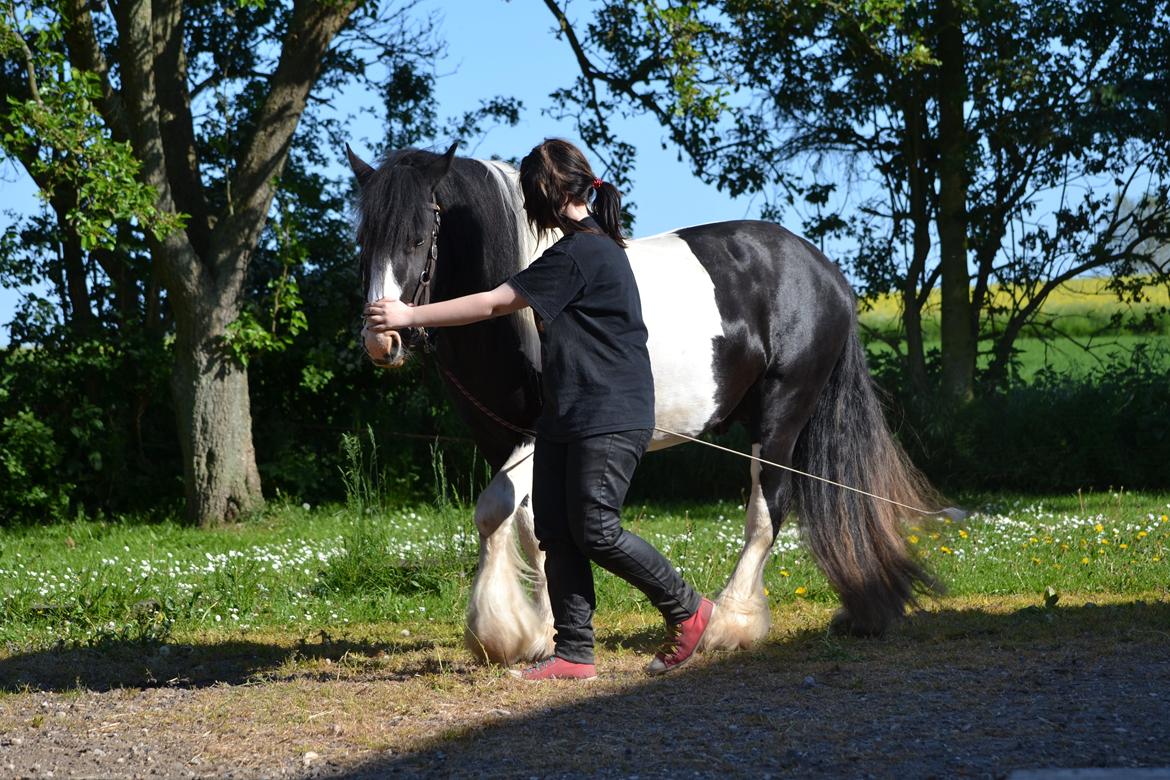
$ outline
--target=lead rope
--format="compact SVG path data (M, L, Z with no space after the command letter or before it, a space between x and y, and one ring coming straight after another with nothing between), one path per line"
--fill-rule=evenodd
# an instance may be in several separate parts
M845 484L791 467L661 427L655 426L656 431L779 469L856 493L927 516L940 515L959 520L967 515L964 511L955 507L949 507L939 510L933 511L910 505ZM495 422L512 431L530 437L535 437L535 431L517 426L498 416L472 395L446 366L438 360L438 355L434 354L435 362L443 373L462 394L477 408ZM532 456L531 452L509 465L514 466Z

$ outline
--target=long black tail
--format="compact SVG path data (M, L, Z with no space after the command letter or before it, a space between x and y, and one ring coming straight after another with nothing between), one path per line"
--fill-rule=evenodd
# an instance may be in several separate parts
M918 515L894 505L811 479L796 477L794 481L798 512L805 537L822 570L845 605L834 624L836 629L864 635L879 634L903 616L919 592L942 592L942 586L909 550L904 536L903 521ZM799 438L793 455L796 468L912 506L932 510L938 508L938 497L889 432L866 362L863 346L853 332L812 417Z

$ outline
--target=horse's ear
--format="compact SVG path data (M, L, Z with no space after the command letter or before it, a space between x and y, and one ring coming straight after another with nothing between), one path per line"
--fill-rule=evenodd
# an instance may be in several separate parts
M347 158L352 169L360 185L364 185L369 176L374 173L374 169L355 154L347 142L345 147Z
M460 141L455 141L442 156L437 159L432 167L433 180L435 187L443 179L450 169L457 149L459 145Z

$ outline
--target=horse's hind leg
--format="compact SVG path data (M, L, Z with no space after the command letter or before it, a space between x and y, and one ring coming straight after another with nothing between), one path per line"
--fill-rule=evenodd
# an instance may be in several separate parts
M532 447L528 444L517 449L479 497L475 511L475 521L480 537L478 569L471 587L465 631L465 644L474 655L487 661L504 664L541 658L551 653L551 636L543 615L534 605L524 584L527 567L520 555L515 536L516 524L532 524L522 503L531 491Z
M793 503L792 473L753 461L751 466L752 488L747 507L745 543L733 574L717 599L711 622L704 635L704 649L734 649L747 647L763 639L771 627L771 614L762 576L775 538ZM759 443L753 444L753 456L787 466L791 465L796 440L812 414L822 382L816 381L822 371L817 371L818 376L802 383L787 383L776 377L765 377L762 390L760 418L756 426Z
M768 599L764 593L763 574L774 537L772 517L761 487L761 465L753 461L751 465L752 487L748 501L744 545L732 576L717 598L711 620L704 634L702 645L704 650L746 648L764 638L770 629L771 617ZM753 455L760 458L761 444L753 444Z

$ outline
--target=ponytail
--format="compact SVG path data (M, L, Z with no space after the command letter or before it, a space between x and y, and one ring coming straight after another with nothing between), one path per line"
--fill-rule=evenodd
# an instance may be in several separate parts
M605 233L609 236L620 246L625 247L626 243L622 231L621 195L613 184L596 179L594 183L595 192L591 209L594 217Z

